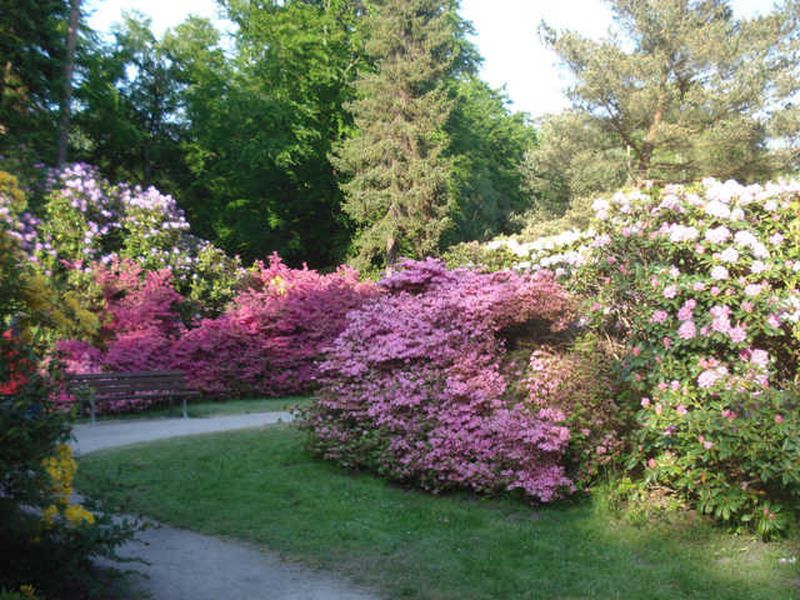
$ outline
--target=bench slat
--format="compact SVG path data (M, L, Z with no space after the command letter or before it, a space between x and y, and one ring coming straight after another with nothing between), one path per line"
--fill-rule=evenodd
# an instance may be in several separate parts
M149 381L125 382L73 382L68 386L73 389L92 389L97 391L102 390L128 389L133 390L157 390L186 389L185 383L181 382Z
M186 397L199 395L199 392L192 390L116 390L109 392L90 390L77 390L77 394L88 392L97 400L114 400L122 397L133 398L167 398L171 396L176 397Z
M100 402L107 402L148 399L157 400L178 398L182 399L182 410L184 418L187 418L186 405L186 398L200 396L199 391L187 389L184 373L177 371L155 371L150 372L98 373L93 374L71 375L68 380L68 387L72 393L89 393L92 423L95 423L95 403Z
M177 371L150 371L148 372L115 372L91 373L70 375L71 379L85 380L104 379L130 379L156 377L170 376L184 378L184 373Z

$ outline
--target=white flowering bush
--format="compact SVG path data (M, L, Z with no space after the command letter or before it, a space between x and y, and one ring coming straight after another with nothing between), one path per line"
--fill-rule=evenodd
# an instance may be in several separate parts
M237 258L231 258L209 243L191 234L189 224L173 197L161 193L153 187L145 189L124 184L113 185L103 178L95 168L85 164L74 164L51 176L42 219L23 231L31 238L29 244L33 260L41 264L48 275L61 273L68 276L71 286L89 286L92 279L88 274L96 263L107 265L118 259L131 259L148 271L170 270L177 290L191 300L208 315L219 314L235 294L236 285L246 274Z
M595 232L592 228L587 230L570 230L551 236L544 237L531 241L520 241L514 238L499 238L486 243L488 250L509 252L518 259L509 265L519 270L532 270L547 269L554 272L555 276L560 279L568 278L579 268L585 265L591 254L592 243L595 238Z
M629 469L641 473L641 485L665 487L718 519L740 523L751 522L766 536L782 528L800 493L800 422L796 390L798 342L800 248L797 223L800 181L747 186L708 179L697 185L622 192L595 202L596 232L589 256L571 284L590 300L589 323L625 341L629 352L623 363L625 379L639 395L640 409Z
M582 326L611 336L628 351L620 358L621 386L633 392L637 426L629 433L627 467L639 499L649 490L672 494L681 504L693 504L705 513L738 526L747 524L767 536L783 529L795 510L800 492L800 420L797 361L800 351L800 181L787 181L748 186L709 179L695 185L623 191L593 203L595 217L589 229L528 241L510 238L493 240L485 250L514 256L508 265L518 269L553 269L563 283L586 302Z

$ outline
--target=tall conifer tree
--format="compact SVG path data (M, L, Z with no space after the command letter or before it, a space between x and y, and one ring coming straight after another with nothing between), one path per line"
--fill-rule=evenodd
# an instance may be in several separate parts
M356 262L364 266L392 265L401 255L421 257L435 250L448 221L452 164L445 154L449 144L444 129L453 107L443 84L457 57L457 3L451 0L377 0L370 6L366 30L370 32L367 51L376 69L361 76L356 84L358 99L351 104L358 132L338 147L334 165L349 178L342 186L345 195L344 210L359 226L354 245Z

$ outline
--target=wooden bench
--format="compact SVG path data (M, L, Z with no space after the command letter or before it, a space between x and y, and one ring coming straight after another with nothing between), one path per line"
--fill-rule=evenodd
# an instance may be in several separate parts
M69 375L68 386L71 393L89 405L92 425L96 424L96 408L98 404L119 401L139 401L143 399L157 401L168 400L171 407L174 400L179 398L182 403L182 417L187 418L187 399L199 396L199 392L187 389L183 373L179 371L160 371L156 372L136 372Z

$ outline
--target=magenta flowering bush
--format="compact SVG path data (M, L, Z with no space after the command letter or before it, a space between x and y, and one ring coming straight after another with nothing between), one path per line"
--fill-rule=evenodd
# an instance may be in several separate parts
M65 340L57 344L68 371L73 373L150 371L178 369L187 373L187 384L209 397L278 396L308 392L315 387L319 360L325 347L333 341L343 328L346 314L377 293L375 284L360 282L356 272L346 267L325 275L309 269L291 269L275 254L266 265L261 264L252 272L247 288L238 295L224 314L186 326L181 315L184 298L173 288L170 270L150 271L129 260L113 260L109 266L95 265L91 270L103 296L99 316L102 326L99 335L93 341ZM102 407L112 411L135 410L147 407L149 399L117 404ZM60 402L70 404L74 399L64 396Z
M800 259L797 230L799 182L746 186L706 179L702 184L633 191L596 201L596 234L587 260L573 285L592 299L590 321L628 344L624 376L640 397L637 431L629 468L642 471L642 485L665 486L723 521L751 522L766 536L784 526L784 511L794 506L800 489L800 450L798 446L795 414L800 298L797 288Z
M173 346L186 331L180 316L179 307L184 298L172 288L172 274L169 270L147 271L131 260L113 260L109 266L96 265L92 272L103 298L99 314L102 329L92 341L64 340L57 343L55 349L60 355L68 373L131 372L165 370L171 368ZM150 405L152 401L145 396L141 399L103 404L101 411L115 412L140 410ZM75 399L63 393L58 401L64 405L71 405Z
M512 337L523 331L562 332L571 320L570 303L564 291L546 272L529 277L506 272L486 274L463 269L448 271L440 261L430 259L419 262L408 261L379 285L386 292L348 316L346 328L334 342L321 369L322 384L317 403L307 415L303 426L311 432L312 447L323 456L347 467L368 468L396 480L410 482L436 492L460 487L486 493L515 489L546 503L574 487L562 464L570 437L563 412L544 403L540 406L524 397L511 397L503 366Z
M344 328L345 316L378 292L373 284L359 281L358 272L344 266L332 274L322 274L306 268L292 269L285 265L277 255L272 255L267 266L259 263L251 276L249 286L236 297L228 310L216 319L207 319L188 332L173 346L174 366L192 374L192 384L208 396L241 396L248 395L277 396L307 392L315 387L319 361L325 347L329 345Z

